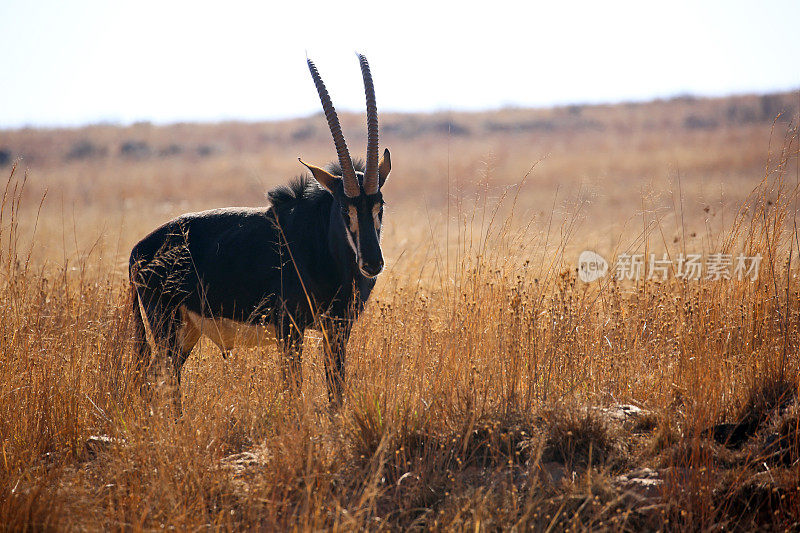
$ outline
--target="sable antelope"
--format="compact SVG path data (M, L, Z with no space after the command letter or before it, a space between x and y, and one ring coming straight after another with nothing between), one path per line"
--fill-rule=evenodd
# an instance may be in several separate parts
M158 358L166 365L179 387L180 369L202 334L210 338L226 355L235 344L254 345L274 338L285 356L284 377L296 386L301 382L301 354L304 329L314 327L323 333L326 379L330 401L341 402L345 375L345 350L352 325L362 310L384 265L380 240L384 204L381 191L391 169L389 150L378 159L378 118L372 78L366 57L358 55L365 89L368 132L366 166L351 158L332 102L313 61L307 60L338 155L338 161L325 169L299 161L312 173L269 191L269 208L225 208L186 214L162 225L135 245L130 255L129 270L132 293L137 363L144 374ZM147 339L145 322L156 346L153 351Z

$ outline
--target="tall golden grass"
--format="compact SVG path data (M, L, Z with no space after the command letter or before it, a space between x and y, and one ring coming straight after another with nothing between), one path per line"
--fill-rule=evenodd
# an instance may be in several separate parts
M277 350L241 350L225 361L208 342L195 349L184 371L183 414L176 420L165 399L143 400L132 383L128 289L123 265L130 242L174 212L236 194L225 180L237 169L252 173L260 158L245 154L239 164L223 153L208 160L41 162L52 187L42 205L41 183L29 191L41 171L10 170L0 212L0 522L6 529L251 529L453 528L618 529L792 528L800 524L800 412L797 404L800 303L797 276L797 138L791 126L769 147L769 124L760 123L761 170L740 161L756 126L707 134L718 157L680 152L696 142L691 131L658 148L646 145L627 153L638 132L616 143L611 152L634 161L600 202L614 208L597 217L592 204L596 197L575 186L565 155L519 165L485 153L479 139L436 141L434 149L411 152L419 141L398 139L412 170L391 176L385 245L390 262L348 346L346 404L337 410L327 405L319 337L306 335L302 395L284 395ZM758 280L661 280L580 282L575 275L575 251L588 247L604 252L730 252L764 256ZM718 203L698 199L697 175L707 170L706 161L717 161L720 168L709 173L752 172L749 193ZM653 494L623 487L617 476L651 467L660 483ZM620 403L635 404L648 410L633 424L619 424L601 409ZM676 188L631 186L640 164L652 178L671 173ZM82 199L80 174L118 177L97 180L100 200ZM586 170L602 149L579 155L571 145L568 150ZM204 192L190 184L206 175L223 176ZM745 433L741 446L724 441L736 431ZM508 136L504 154L526 142ZM602 132L589 135L589 146L602 146ZM322 143L302 145L314 154L323 154ZM152 198L175 198L163 211ZM648 152L663 154L655 166L644 158ZM146 194L133 190L139 172ZM552 180L565 182L565 192L557 192ZM740 174L720 183L745 183Z

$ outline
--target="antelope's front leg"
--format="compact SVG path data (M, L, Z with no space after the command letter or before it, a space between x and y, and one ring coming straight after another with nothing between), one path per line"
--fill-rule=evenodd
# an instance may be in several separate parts
M349 320L328 320L323 329L323 340L325 360L326 383L330 402L337 405L342 404L345 381L345 371L346 349L352 324Z
M281 328L281 332L278 340L283 357L283 375L284 383L287 389L292 389L299 392L302 386L302 355L303 333L292 323L285 323Z

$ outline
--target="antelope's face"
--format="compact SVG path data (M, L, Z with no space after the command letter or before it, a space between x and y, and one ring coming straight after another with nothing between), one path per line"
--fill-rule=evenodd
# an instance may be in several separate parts
M369 195L362 192L358 197L352 198L343 195L340 209L348 243L354 252L357 264L361 273L365 276L371 278L377 276L382 271L384 264L380 243L380 234L382 223L384 200L379 190L376 194Z

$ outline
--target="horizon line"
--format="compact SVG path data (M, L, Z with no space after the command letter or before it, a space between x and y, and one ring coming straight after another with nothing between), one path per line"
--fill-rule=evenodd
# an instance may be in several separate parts
M554 102L550 104L530 105L511 103L495 106L479 107L463 106L459 107L412 110L395 110L391 109L381 110L380 115L432 115L452 113L469 114L489 113L510 110L543 110L565 108L576 106L587 107L617 106L631 104L646 104L682 100L712 100L734 98L757 97L797 92L800 98L800 84L789 88L778 88L766 91L759 90L710 94L689 91L635 98ZM0 124L0 132L9 132L29 130L76 130L95 127L110 127L125 128L140 125L163 127L192 124L197 125L208 125L232 123L250 124L267 123L276 123L307 119L323 113L316 111L312 113L258 118L235 116L208 118L168 119L164 120L143 118L139 119L101 118L84 122L49 122L10 124ZM344 108L336 110L340 114L362 114L364 110L354 110Z

